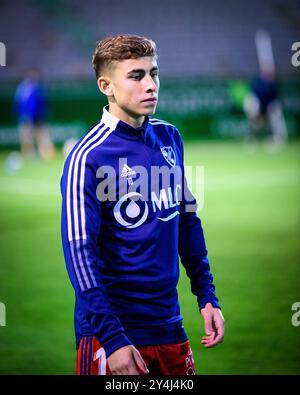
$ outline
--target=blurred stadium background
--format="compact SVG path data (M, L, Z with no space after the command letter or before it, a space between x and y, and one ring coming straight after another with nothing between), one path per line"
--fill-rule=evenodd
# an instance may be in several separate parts
M161 81L161 93L156 117L165 119L177 125L185 141L186 165L205 167L205 203L199 214L204 224L212 270L226 322L225 343L208 351L200 345L203 326L184 271L178 286L184 323L192 344L198 374L300 374L300 327L292 325L292 304L300 300L300 212L299 208L300 194L300 68L292 65L292 43L300 41L300 2L295 0L230 1L204 0L154 0L148 2L105 0L26 0L0 0L0 41L6 45L6 66L0 68L0 302L6 305L6 326L0 326L0 374L74 374L75 360L73 325L73 292L66 273L60 239L60 206L59 183L64 158L61 148L67 140L80 138L100 118L105 100L98 92L91 64L91 58L96 42L107 35L121 33L141 34L154 39L158 46ZM271 37L281 103L288 132L288 142L273 150L263 139L248 142L249 124L243 108L243 101L252 79L259 71L255 39L257 29L264 29ZM52 161L24 160L18 155L19 145L17 125L12 115L12 104L16 86L30 68L40 69L49 101L47 120L51 136L58 149Z

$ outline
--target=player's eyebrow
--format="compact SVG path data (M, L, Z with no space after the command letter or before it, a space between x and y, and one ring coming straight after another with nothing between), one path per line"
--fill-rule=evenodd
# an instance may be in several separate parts
M134 69L130 71L126 74L129 75L133 73L144 73L147 71L144 69ZM150 72L157 71L158 71L158 67L156 66L155 66L151 68Z

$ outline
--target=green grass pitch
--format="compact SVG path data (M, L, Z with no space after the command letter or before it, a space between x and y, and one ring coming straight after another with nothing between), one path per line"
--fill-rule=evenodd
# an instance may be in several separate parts
M300 374L300 328L292 325L292 304L300 300L300 244L299 240L300 222L300 142L290 143L276 152L271 152L263 145L251 146L236 142L195 142L185 144L186 165L204 166L205 182L204 205L199 214L202 220L217 292L226 322L226 330L224 342L216 348L206 349L199 343L203 332L203 322L196 305L196 298L191 294L189 283L182 269L178 288L185 327L191 342L198 374ZM4 165L7 154L1 153L0 160L0 300L6 307L6 326L0 326L0 374L75 374L75 346L73 328L73 292L66 273L60 238L60 206L59 183L63 160L61 154L52 162L27 162L16 175L7 174Z

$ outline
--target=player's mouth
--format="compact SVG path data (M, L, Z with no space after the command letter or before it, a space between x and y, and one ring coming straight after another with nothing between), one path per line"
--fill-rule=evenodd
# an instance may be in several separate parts
M145 103L156 103L157 102L157 98L153 97L146 99L141 102Z

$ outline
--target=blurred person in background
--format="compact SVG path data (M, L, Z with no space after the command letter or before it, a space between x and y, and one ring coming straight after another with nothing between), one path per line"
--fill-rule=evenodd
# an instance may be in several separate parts
M250 85L250 92L245 99L244 105L244 109L249 121L249 135L250 139L261 137L265 135L270 135L270 142L272 147L280 146L288 138L288 134L285 120L279 96L279 90L277 85L274 52L273 50L271 36L268 31L259 29L255 34L255 41L259 71L258 75L254 78Z
M55 151L54 147L49 135L46 123L47 100L46 99L45 91L41 83L40 74L37 70L31 70L27 72L25 77L17 87L14 98L13 109L13 113L18 123L19 129L19 135L22 155L26 158L31 159L36 156L36 149L41 159L50 159L54 157Z
M250 138L259 138L265 135L270 135L271 144L280 145L286 140L288 135L285 121L279 97L279 93L275 78L274 72L271 70L265 69L256 77L252 80L250 87L250 94L245 99L244 108L249 120L250 126Z

